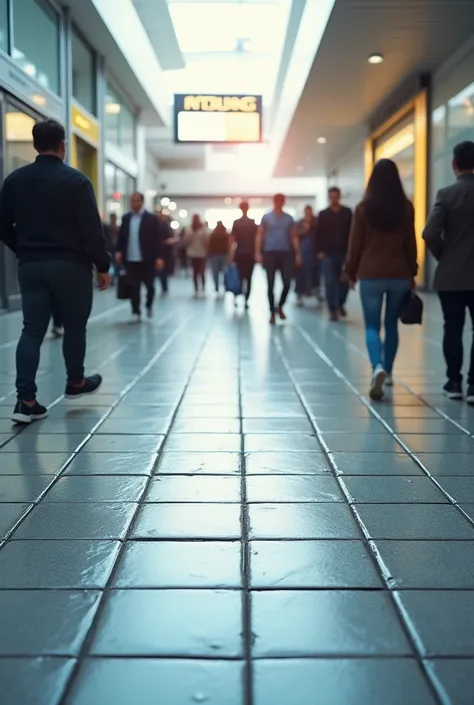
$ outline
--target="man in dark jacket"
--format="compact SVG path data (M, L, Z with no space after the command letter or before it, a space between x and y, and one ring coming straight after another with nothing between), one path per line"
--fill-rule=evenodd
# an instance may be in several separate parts
M131 195L131 212L124 216L120 229L116 255L116 264L125 266L131 293L132 314L135 321L139 322L141 317L140 309L141 289L141 283L145 284L147 291L146 305L148 317L152 317L155 292L154 280L156 271L161 271L165 264L165 227L157 217L144 209L144 195L137 192Z
M65 131L62 125L52 120L37 123L33 128L33 142L38 155L36 161L13 172L5 179L0 195L0 238L16 255L19 261L18 276L21 291L24 325L17 351L17 378L16 382L18 401L12 417L15 422L26 423L46 417L48 410L36 401L37 388L35 381L40 355L40 349L52 315L57 315L64 327L64 340L63 349L67 373L66 397L73 398L96 392L102 381L100 374L84 378L84 361L86 349L86 326L92 306L92 266L96 266L100 289L106 289L110 281L109 272L110 260L103 235L102 225L91 183L86 176L64 164L66 150Z
M341 205L341 193L339 188L333 186L329 191L330 206L319 213L316 231L316 236L318 252L318 257L322 262L322 269L324 276L326 288L326 295L331 321L337 321L339 316L346 316L345 305L348 293L348 284L342 282L343 270L347 254L352 218L352 213L351 209Z
M251 292L252 277L255 264L255 245L257 232L258 228L254 220L248 217L249 205L248 201L243 201L240 205L242 216L233 223L231 234L232 240L235 247L234 260L237 267L242 285L242 292L245 296L245 307L248 308L248 303Z
M452 399L462 399L463 332L467 308L474 324L474 142L468 141L457 145L454 149L452 166L457 177L456 182L438 192L435 204L428 219L423 235L426 244L438 262L433 286L438 290L444 317L444 340L443 347L447 368L447 382L444 388L445 393ZM471 351L467 398L468 403L474 404L474 342Z

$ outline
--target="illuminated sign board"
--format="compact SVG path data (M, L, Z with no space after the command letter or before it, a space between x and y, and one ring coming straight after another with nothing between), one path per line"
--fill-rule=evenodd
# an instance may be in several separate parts
M186 95L180 94L175 96L174 103L174 134L175 142L182 143L256 143L261 141L262 135L262 97L254 95Z

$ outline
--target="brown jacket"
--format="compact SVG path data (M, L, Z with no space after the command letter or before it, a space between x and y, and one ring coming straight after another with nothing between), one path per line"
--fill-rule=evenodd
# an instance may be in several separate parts
M365 203L360 203L356 208L353 219L349 243L349 249L346 267L346 271L350 280L365 279L412 279L417 274L417 251L414 220L414 207L408 200L405 222L394 232L383 232L376 230L369 224L365 212Z

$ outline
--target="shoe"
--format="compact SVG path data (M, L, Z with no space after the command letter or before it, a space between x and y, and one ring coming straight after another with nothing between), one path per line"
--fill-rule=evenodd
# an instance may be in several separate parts
M137 324L141 322L141 315L133 312L132 317L130 322L133 324Z
M390 387L392 387L394 383L393 378L391 374L387 374L385 381L385 386Z
M339 309L339 315L344 318L347 317L347 311L345 307L343 306L342 305Z
M329 320L332 322L337 322L339 319L338 314L335 312L331 312L329 316Z
M470 384L468 388L466 399L466 402L470 405L474 405L474 385Z
M456 400L462 400L463 397L462 386L461 382L453 381L448 381L443 388L444 392L449 399Z
M287 318L286 314L284 312L282 307L280 307L277 309L277 313L279 317L282 321L285 321Z
M276 323L276 317L275 313L272 313L270 317L270 325L275 325Z
M11 417L13 422L19 424L29 424L34 421L40 420L46 418L48 414L47 408L41 405L36 400L33 405L29 405L21 401L17 401L14 411Z
M68 382L65 391L65 398L70 399L74 399L93 394L97 392L102 383L102 377L98 373L84 379L84 384L81 386L75 386Z
M154 307L151 306L147 307L147 317L148 319L152 319L153 317L153 308Z
M373 374L371 387L369 393L370 398L375 401L379 401L384 397L383 386L387 375L385 371L381 365L378 365L375 369Z
M302 296L298 296L297 301L297 306L299 307L303 307L304 303L303 297Z
M53 326L51 332L54 338L62 338L64 334L64 330L62 327L58 326Z

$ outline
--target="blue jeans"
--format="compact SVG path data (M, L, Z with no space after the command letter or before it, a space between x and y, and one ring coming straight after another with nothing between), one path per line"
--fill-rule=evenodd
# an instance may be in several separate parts
M342 275L345 262L345 255L325 255L322 261L322 270L325 281L326 291L326 297L329 309L331 313L336 313L345 305L347 298L349 289L348 284L341 282Z
M226 268L228 257L227 255L212 255L209 259L211 269L215 287L215 291L219 293L219 284L220 274L223 278L225 268Z
M366 342L371 364L374 369L379 365L383 366L387 373L391 375L398 347L398 322L400 309L404 298L410 288L410 280L384 279L367 279L360 281L360 293L366 329ZM380 335L382 310L385 298L385 339L383 343Z

